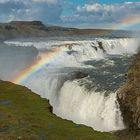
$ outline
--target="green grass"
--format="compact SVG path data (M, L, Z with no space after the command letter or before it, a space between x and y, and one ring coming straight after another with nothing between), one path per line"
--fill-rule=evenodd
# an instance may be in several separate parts
M47 100L41 98L37 95L32 92L28 89L24 87L15 85L11 83L7 82L0 82L0 140L54 140L116 140L116 138L113 134L107 133L103 133L95 131L91 128L83 125L79 125L75 124L70 121L64 120L58 117L50 112L50 106Z

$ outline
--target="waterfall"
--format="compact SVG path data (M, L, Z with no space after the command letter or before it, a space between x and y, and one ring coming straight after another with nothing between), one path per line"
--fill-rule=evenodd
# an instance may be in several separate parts
M15 45L19 47L29 47L33 46L37 48L40 54L44 51L46 52L58 47L62 50L58 58L48 65L41 68L41 70L29 77L23 85L24 85L31 89L38 94L43 98L49 99L50 103L53 107L53 112L57 115L65 119L71 120L77 123L84 124L92 127L96 130L103 131L113 131L125 128L117 100L115 91L100 90L101 87L98 86L98 92L95 88L87 89L86 86L80 84L81 79L77 80L76 78L71 79L70 77L72 72L81 70L82 71L90 70L91 73L95 71L94 66L85 65L84 61L90 61L94 62L97 61L96 68L98 69L99 60L108 59L111 64L107 63L109 67L114 67L114 61L110 60L110 56L122 55L120 56L131 55L137 53L139 43L136 39L132 38L110 39L99 39L88 40L66 41L41 41L30 40L24 41L15 41L17 40L9 41L5 41L5 44L10 45ZM95 82L92 76L84 79L92 81L93 86ZM110 78L108 77L100 77L103 75L98 75L94 74L99 78ZM113 76L113 72L108 76ZM101 72L106 74L105 70ZM120 75L124 75L121 72ZM115 77L114 80L115 83ZM121 80L120 83L121 86Z
M99 131L110 131L122 129L124 128L123 121L122 117L120 112L119 105L116 98L116 93L111 93L107 96L102 92L91 91L89 92L83 87L79 86L77 81L72 81L74 82L66 81L60 91L59 99L59 103L55 106L54 110L54 114L55 113L63 118L68 118L66 119L72 120L77 123L84 124L90 126Z
M84 86L80 86L79 81L77 80L71 80L73 81L66 80L67 78L66 76L61 74L48 76L46 76L50 74L46 74L42 72L42 74L39 74L29 79L25 85L26 86L30 88L37 93L43 98L45 98L49 99L50 103L53 107L53 113L65 119L71 120L75 122L75 123L84 124L92 127L96 130L101 131L113 131L122 129L125 127L123 123L123 119L120 111L118 101L117 103L116 93L109 93L107 96L105 92L98 92L93 89L89 92Z
M42 41L42 40L37 42L35 41L14 41L5 41L5 44L10 45L15 45L21 47L28 47L33 46L40 50L49 50L56 47L63 47L63 51L68 54L73 56L75 60L80 61L88 60L93 59L100 59L105 57L106 55L107 54L112 55L116 54L117 55L129 54L133 54L137 53L137 51L139 44L139 40L134 38L125 38L115 39L117 38L111 39L103 39L97 38L99 39L87 40L68 41ZM103 44L100 46L99 47L99 42Z

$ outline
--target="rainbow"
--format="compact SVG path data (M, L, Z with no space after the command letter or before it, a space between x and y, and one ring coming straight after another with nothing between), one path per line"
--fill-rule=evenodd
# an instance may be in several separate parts
M56 59L58 57L61 55L62 49L63 48L59 47L57 48L53 48L52 50L42 54L41 54L40 58L41 57L40 59L36 61L28 68L19 73L17 76L11 79L12 82L18 84L24 84L22 83L26 82L26 80L37 72L43 67L50 64L51 63L53 63Z
M130 27L132 27L138 24L140 24L140 15L132 15L134 16L127 17L120 21L121 22L116 25L112 27L114 28L112 29L126 29Z
M20 73L14 78L11 81L17 84L21 84L25 82L26 82L26 81L29 77L33 75L37 72L43 67L51 63L53 63L53 61L54 61L58 58L62 51L62 47L58 47L53 49L51 50L53 51L47 52L46 53L41 55L41 59L33 63L31 66ZM119 23L115 26L113 26L113 29L117 29L126 28L136 25L140 23L140 15L136 15L134 16L128 17L124 19Z

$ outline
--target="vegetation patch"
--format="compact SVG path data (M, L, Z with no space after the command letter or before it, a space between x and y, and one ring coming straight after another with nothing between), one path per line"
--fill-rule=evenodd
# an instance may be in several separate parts
M48 101L45 99L39 98L41 97L34 93L30 90L24 87L13 84L9 82L6 82L0 81L0 140L114 140L118 139L112 134L108 133L103 133L95 131L91 128L83 125L79 125L75 124L70 121L64 120L51 113L51 108Z

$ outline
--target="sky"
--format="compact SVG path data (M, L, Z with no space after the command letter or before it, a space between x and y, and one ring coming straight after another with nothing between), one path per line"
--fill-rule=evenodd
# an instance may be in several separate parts
M69 27L86 28L113 28L113 27L125 29L133 29L135 30L140 29L140 22L138 22L128 27L120 27L118 26L124 19L135 16L139 16L140 14L140 0L87 0L0 0L0 22L7 22L15 20L24 20L28 21L35 20L39 20L43 22L45 24L52 25L56 25Z

